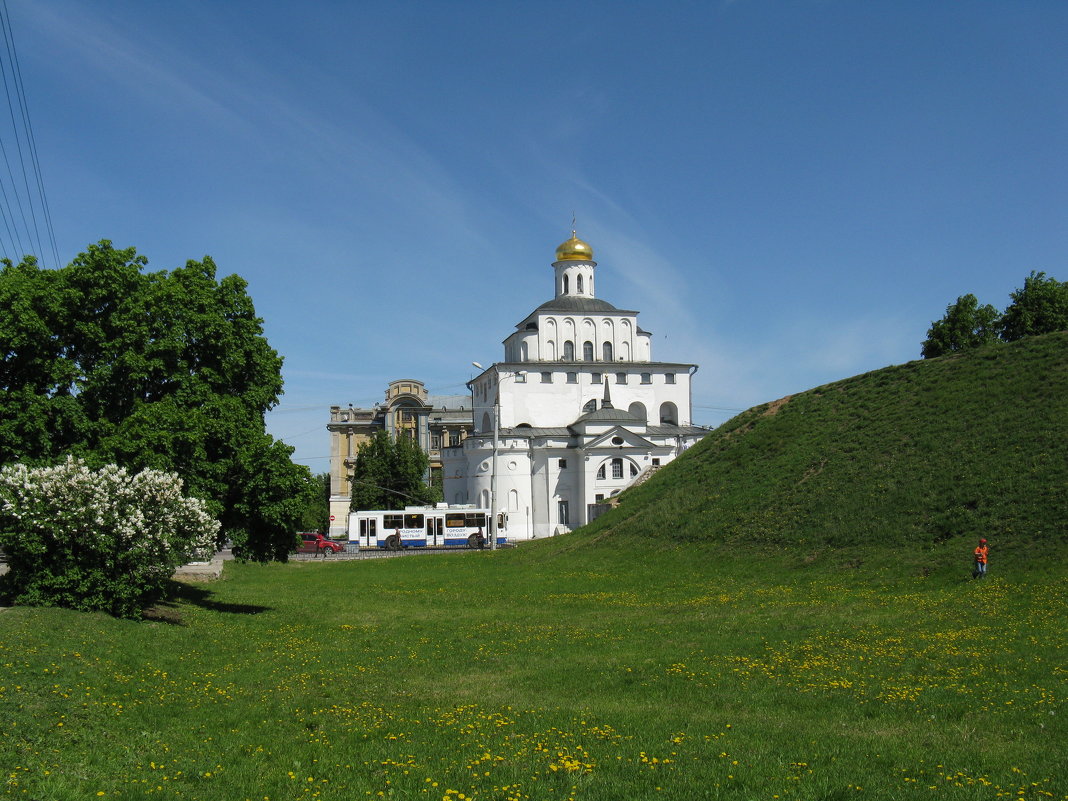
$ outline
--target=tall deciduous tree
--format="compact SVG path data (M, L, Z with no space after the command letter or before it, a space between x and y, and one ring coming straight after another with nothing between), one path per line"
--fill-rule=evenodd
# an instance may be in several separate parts
M234 274L217 280L215 263L206 257L169 272L145 272L146 259L131 248L118 250L105 240L93 245L62 270L43 270L31 259L0 267L0 464L14 461L51 462L66 454L82 456L95 466L112 462L134 469L151 468L179 473L191 495L204 499L222 524L221 537L230 537L245 556L255 559L286 558L310 487L309 470L290 461L292 449L266 435L263 414L275 405L282 390L281 358L267 343L244 280Z
M330 473L321 473L313 476L309 480L315 485L309 489L307 503L302 514L300 527L301 531L317 531L324 534L329 531L330 525L329 521L330 477Z
M1025 280L1024 287L1013 292L1011 296L1012 301L1005 311L1001 326L1001 338L1006 341L1015 341L1025 336L1068 330L1068 282L1061 282L1051 277L1047 278L1044 272L1032 272Z
M385 431L380 431L359 447L355 460L350 509L355 511L381 509L402 508L406 505L430 504L437 500L437 493L425 483L429 461L426 454L410 436L402 435L394 437Z
M980 306L976 297L970 293L958 298L955 303L947 307L945 317L932 323L922 347L922 357L931 358L995 342L997 341L1000 316L995 307L988 304Z

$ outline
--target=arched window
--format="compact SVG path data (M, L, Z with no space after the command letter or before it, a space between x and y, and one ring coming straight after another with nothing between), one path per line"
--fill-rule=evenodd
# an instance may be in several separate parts
M606 476L606 467L603 463L599 468L596 477L599 480L604 480Z
M613 361L613 350L611 342L605 341L602 346L603 356L603 361Z
M524 361L524 362L528 360L528 345L526 342L522 342L520 346L520 361Z
M611 463L612 475L612 479L619 479L623 478L623 462L622 458L614 458Z
M519 511L519 495L517 490L513 489L509 491L508 498L508 504L507 509L511 512Z
M644 422L648 421L646 406L640 402L632 402L627 410L638 419Z
M574 343L570 341L565 341L563 349L563 359L566 361L574 361L575 356Z
M594 349L593 343L591 341L587 341L583 343L583 361L593 361L594 357L593 355Z
M583 276L579 274L576 279L577 291L581 295L584 291Z
M673 402L664 402L660 408L660 420L661 424L678 425L678 413L677 408Z
M563 294L568 294L569 290L569 277L565 274L562 279Z
M492 430L492 419L489 413L487 411L483 416L482 421L482 425L480 429L481 432L488 432Z

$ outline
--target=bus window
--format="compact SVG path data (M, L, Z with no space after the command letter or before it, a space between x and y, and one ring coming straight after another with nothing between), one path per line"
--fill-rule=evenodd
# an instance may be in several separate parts
M445 525L449 528L461 528L465 526L465 516L462 514L454 514L452 515L447 515L445 519Z
M420 514L404 514L404 528L423 528L424 522L424 515Z
M404 523L403 518L403 514L383 514L383 527L386 529L397 529L403 527Z
M467 527L486 527L486 517L484 514L476 513L474 514L467 514L466 517Z

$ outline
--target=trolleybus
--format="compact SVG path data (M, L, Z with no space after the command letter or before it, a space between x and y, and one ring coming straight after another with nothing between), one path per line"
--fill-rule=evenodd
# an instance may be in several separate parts
M489 530L489 513L488 509L469 506L407 507L402 510L365 511L351 512L348 519L348 540L362 548L381 548L395 550L402 548L467 547L478 547L480 539L488 544ZM502 545L507 541L503 525L498 527L497 542Z

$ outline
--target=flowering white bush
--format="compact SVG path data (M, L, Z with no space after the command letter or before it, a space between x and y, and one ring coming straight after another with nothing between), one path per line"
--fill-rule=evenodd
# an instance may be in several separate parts
M173 569L195 557L205 558L211 554L220 524L206 513L203 502L182 495L182 481L176 475L149 469L134 474L113 464L93 471L82 460L69 457L65 462L49 467L31 468L18 463L0 469L0 545L9 557L8 591L16 602L108 611L121 616L136 616L144 606L161 596Z

